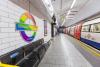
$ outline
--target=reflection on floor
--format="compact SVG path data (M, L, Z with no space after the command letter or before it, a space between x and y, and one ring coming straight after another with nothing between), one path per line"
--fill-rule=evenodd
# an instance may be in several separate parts
M55 37L53 41L53 43L49 48L44 57L39 65L39 67L93 67L83 56L75 47L68 39L66 35L62 34L60 34L60 35Z

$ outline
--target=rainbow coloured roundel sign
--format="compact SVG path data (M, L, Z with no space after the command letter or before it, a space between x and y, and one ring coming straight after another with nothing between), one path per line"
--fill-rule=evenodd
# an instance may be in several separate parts
M22 37L25 41L30 42L35 38L36 34L36 32L38 28L36 25L36 23L33 16L29 13L27 12L25 12L25 14L24 12L20 18L19 23L16 23L16 30L19 30ZM27 35L25 31L32 31L32 35L30 36ZM26 25L27 20L31 20L32 24L33 25L27 24Z

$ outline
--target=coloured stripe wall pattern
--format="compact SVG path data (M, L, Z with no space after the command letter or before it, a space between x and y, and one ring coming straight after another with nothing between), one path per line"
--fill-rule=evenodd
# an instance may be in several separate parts
M9 0L1 0L0 3L0 56L8 52L12 51L25 45L29 44L29 42L34 42L35 41L39 39L44 38L45 42L46 41L50 40L51 36L50 31L51 33L51 26L48 22L47 24L48 28L46 29L48 30L47 34L48 32L47 36L44 37L44 23L43 19L41 19L37 17L32 14L30 14L34 17L36 24L37 25L33 24L34 22L28 25L28 23L26 23L30 20L27 19L25 23L21 24L19 24L20 27L20 25L25 29L23 26L27 25L26 26L28 30L29 26L30 26L30 29L33 30L35 31L29 31L25 30L25 34L29 37L31 37L34 32L36 32L36 34L34 34L35 38L34 37L32 41L31 40L30 38L28 42L24 40L23 39L22 34L21 36L20 31L23 31L21 30L16 30L16 24L20 22L20 19L23 14L24 13L28 11L29 10L25 10L19 6L13 3Z

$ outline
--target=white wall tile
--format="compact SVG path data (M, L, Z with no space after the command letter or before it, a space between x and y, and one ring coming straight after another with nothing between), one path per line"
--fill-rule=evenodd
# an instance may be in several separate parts
M25 10L22 8L11 2L9 1L11 0L0 0L0 55L4 54L8 52L13 51L13 50L21 47L28 44L28 42L25 42L21 36L19 31L15 30L15 25L17 21L18 23L21 16L26 10ZM32 41L35 41L39 39L44 38L44 25L42 24L44 24L42 20L43 19L40 19L35 16L36 23L39 28L36 35L35 39ZM50 38L50 36L46 38L46 39Z
M0 27L8 27L8 23L6 23L0 22Z
M9 1L11 0L1 0L0 3L0 55L4 54L18 48L25 45L26 44L28 44L24 41L23 40L20 35L19 31L16 31L15 28L15 23L18 22L21 15L21 12L22 14L24 10L25 12L25 10L15 4L11 2Z
M10 33L8 32L15 32L15 28L1 28L1 32L3 33L4 31L4 33L6 32Z
M4 38L8 37L8 33L1 33L0 31L0 38Z

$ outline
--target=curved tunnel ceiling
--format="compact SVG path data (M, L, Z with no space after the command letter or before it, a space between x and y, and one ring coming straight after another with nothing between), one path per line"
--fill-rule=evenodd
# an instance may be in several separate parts
M98 12L100 12L100 6L99 8L100 4L100 0L76 0L76 1L72 9L70 9L71 6L73 1L75 0L52 0L52 3L54 7L56 15L58 18L57 18L59 26L60 24L61 26L63 22L61 19L63 16L65 19L67 12L68 14L69 9L70 11L70 13L66 19L64 24L62 25L66 26L69 26L80 21L93 15Z
M74 0L51 0L54 10L54 12L56 16L57 21L59 26L62 25L63 22L64 22L64 18L65 19L65 23L63 25L65 26L69 26L75 23L79 22L79 21L84 19L95 14L95 13L100 12L100 6L99 8L100 4L100 0L76 0L75 4L74 4L73 8L70 8ZM32 9L30 10L31 12L32 13L37 16L43 19L46 19L50 21L50 22L52 21L51 17L48 12L48 11L42 1L43 0L30 0L31 4L32 5L30 5ZM13 2L25 9L28 10L28 6L26 6L30 4L26 1L30 1L28 0L10 0ZM67 15L67 19L66 16L69 11L70 9L70 12L68 16ZM21 4L25 4L24 6Z
M69 26L80 21L89 17L100 12L100 6L99 8L100 4L100 0L89 0L80 10L75 16L73 19L74 20L67 20L65 24L63 25Z
M52 4L53 4L55 11L57 17L59 17L60 19L58 19L59 25L62 25L62 24L65 18L67 19L65 20L65 24L64 24L66 26L69 25L69 23L72 23L73 24L72 22L67 22L67 21L70 21L73 20L75 16L76 16L79 11L89 0L52 0ZM73 1L75 1L75 4L73 5L73 8L71 8ZM66 18L66 16L69 11L69 10L72 11L69 13L68 17ZM63 20L62 20L62 17L63 17ZM60 21L60 22L59 21ZM65 24L66 24L66 25Z
M31 9L30 10L30 11L32 14L42 19L46 19L50 21L51 23L52 21L52 19L50 18L52 18L48 12L48 11L43 3L43 2L44 1L40 0L9 0L21 7L25 9L25 10L29 10L29 6ZM29 5L29 1L30 1L30 7ZM24 5L23 6L23 4L24 4Z

